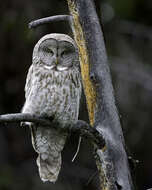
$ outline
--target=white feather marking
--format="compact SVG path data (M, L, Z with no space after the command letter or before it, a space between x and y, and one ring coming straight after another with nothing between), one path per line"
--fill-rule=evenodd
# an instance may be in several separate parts
M44 68L49 69L49 70L54 68L55 66L56 65L47 66L49 65L44 65Z
M60 71L64 71L68 69L68 67L65 67L57 66L57 70Z

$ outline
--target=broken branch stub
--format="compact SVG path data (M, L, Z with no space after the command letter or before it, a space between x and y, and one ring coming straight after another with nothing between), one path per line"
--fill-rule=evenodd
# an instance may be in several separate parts
M32 21L28 24L29 28L35 28L42 25L54 22L65 21L69 22L70 26L71 24L71 19L72 19L70 15L55 15L57 16L52 16L39 19Z

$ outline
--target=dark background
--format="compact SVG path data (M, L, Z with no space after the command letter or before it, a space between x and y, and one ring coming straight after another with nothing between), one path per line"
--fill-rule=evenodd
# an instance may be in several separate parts
M135 174L134 179L138 190L144 190L152 187L152 68L151 64L152 56L152 0L106 0L100 2L100 10L105 39L115 92L117 104L122 117L123 129L128 149L128 154L140 161L133 173ZM27 25L31 20L52 15L68 13L66 1L62 0L47 0L43 1L39 0L6 0L0 2L0 103L0 114L20 112L24 102L24 88L27 71L31 63L32 50L36 42L45 34L54 32L65 33L70 33L68 26L64 23L56 23L46 26L42 26L35 30L28 29ZM17 190L21 189L38 190L46 190L50 189L59 190L98 189L98 182L95 165L92 153L92 147L87 141L83 141L80 152L75 162L71 164L71 160L76 150L78 137L74 136L69 137L65 148L63 152L63 164L59 179L56 184L44 183L40 181L35 161L37 156L31 145L30 132L28 129L14 125L6 126L1 124L0 131L0 190ZM80 116L87 118L87 114L84 110L84 105L82 100ZM95 176L90 180L91 175Z

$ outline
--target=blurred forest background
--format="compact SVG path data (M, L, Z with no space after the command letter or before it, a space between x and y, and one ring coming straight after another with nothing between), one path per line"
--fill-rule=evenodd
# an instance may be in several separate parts
M136 181L136 188L140 190L144 190L152 187L152 64L152 0L96 0L103 27L106 45L112 76L117 104L120 112L123 125L123 129L129 155L135 159L139 160L139 163L134 171L134 181ZM0 34L1 38L0 43L0 114L20 112L24 102L24 88L27 71L31 63L32 50L35 44L44 34L57 32L70 34L70 30L66 23L54 23L46 26L42 26L37 29L33 30L28 29L28 23L32 20L48 16L59 14L68 14L68 9L65 0L25 0L6 0L0 2ZM79 154L75 162L72 163L71 160L76 150L78 140L78 136L72 135L68 140L66 146L63 152L63 164L59 179L56 184L44 183L40 181L37 168L35 161L37 156L31 145L30 133L29 129L14 125L8 126L1 125L0 130L0 190L41 190L48 190L52 189L57 190L77 190L86 190L98 189L98 179L96 173L96 168L92 153L92 147L87 141L83 141ZM82 102L80 117L87 119L87 114L84 110L83 100ZM90 180L91 175L95 176Z

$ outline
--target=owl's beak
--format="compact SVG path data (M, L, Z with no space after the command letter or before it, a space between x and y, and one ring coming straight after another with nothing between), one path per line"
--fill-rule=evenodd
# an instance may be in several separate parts
M58 59L56 57L56 65L58 65Z

